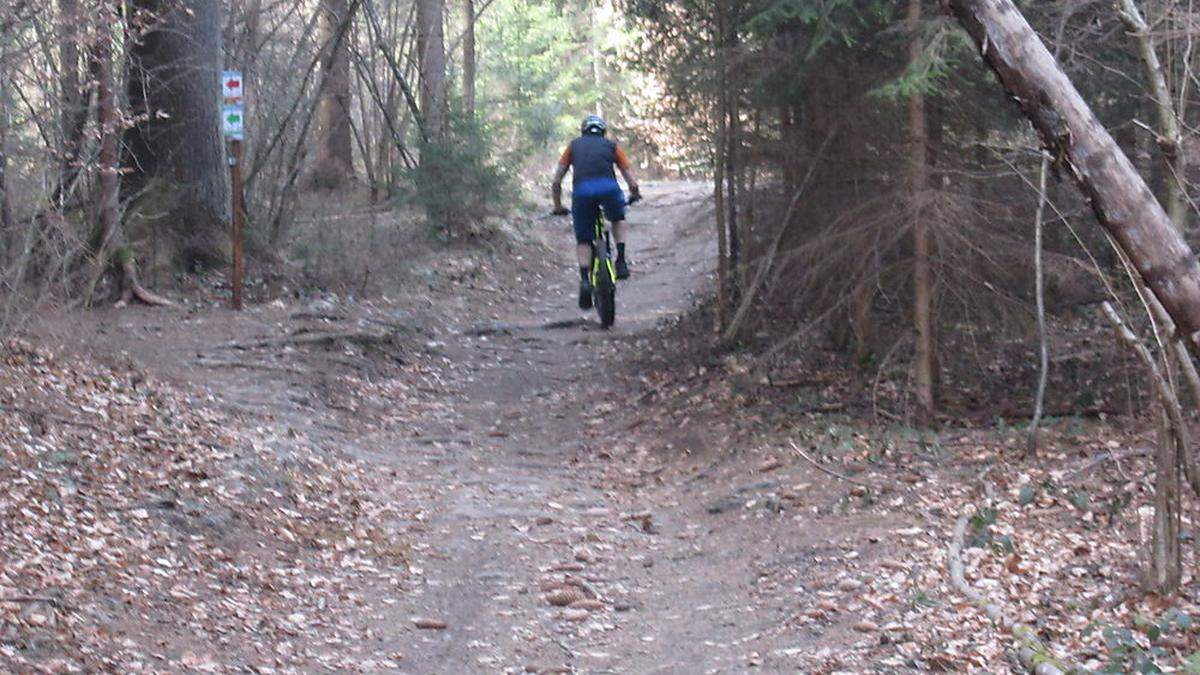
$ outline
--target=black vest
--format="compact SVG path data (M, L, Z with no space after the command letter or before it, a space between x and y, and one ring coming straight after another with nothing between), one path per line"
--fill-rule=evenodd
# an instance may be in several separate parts
M603 178L608 178L617 181L614 169L616 161L616 155L617 147L616 143L598 135L584 135L572 141L570 145L573 171L573 184L577 185L588 180Z

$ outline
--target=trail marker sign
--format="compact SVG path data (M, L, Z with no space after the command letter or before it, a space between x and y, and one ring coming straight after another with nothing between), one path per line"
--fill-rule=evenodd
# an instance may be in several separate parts
M223 105L221 112L221 117L223 132L225 136L228 140L240 141L244 139L244 119L245 115L244 106L238 104L234 105Z
M241 71L223 71L221 79L224 105L240 105L244 103L244 83Z
M245 123L244 92L244 80L240 71L229 70L221 73L221 82L223 102L220 110L221 124L224 136L230 142L229 162L231 179L232 199L231 237L233 245L231 279L232 294L231 305L236 311L243 308L242 292L244 272L244 264L242 238L244 199L243 195L242 164Z

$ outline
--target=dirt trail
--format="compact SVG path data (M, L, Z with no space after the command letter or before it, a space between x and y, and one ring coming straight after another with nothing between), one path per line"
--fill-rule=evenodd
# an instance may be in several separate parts
M662 488L643 478L638 466L626 463L645 440L607 422L605 413L628 405L620 382L610 381L622 358L657 321L686 310L711 266L710 238L702 236L704 192L692 187L652 190L647 206L636 210L635 277L620 288L618 326L612 332L600 332L592 321L549 330L542 325L575 319L572 276L564 273L554 284L530 286L531 294L498 320L461 326L458 337L447 340L447 386L453 398L454 417L418 430L424 436L440 439L414 459L411 448L396 448L396 441L365 444L392 446L379 461L396 464L403 477L400 491L423 505L412 564L420 572L392 610L383 613L375 631L386 635L416 616L444 619L451 627L446 632L404 633L395 639L411 672L488 672L574 668L581 672L693 672L734 667L745 654L731 646L768 617L737 617L734 612L748 604L749 569L730 569L704 545L705 527L672 510ZM551 607L543 597L542 584L568 576L584 580L586 594L596 594L607 608L589 613ZM561 253L569 261L568 240Z
M703 185L667 184L648 188L647 201L632 212L634 277L619 288L617 327L605 333L575 307L572 250L565 223L546 221L546 235L563 264L543 277L536 265L517 269L527 296L512 301L486 287L461 297L442 297L421 317L388 315L433 324L414 399L402 425L368 423L366 410L335 406L337 382L329 373L298 374L287 368L249 370L212 368L195 359L228 340L276 332L290 310L172 317L155 310L124 310L105 315L89 331L68 319L42 330L84 351L130 353L134 361L160 375L207 388L246 425L268 429L283 444L299 430L309 441L349 453L385 474L383 525L409 548L407 570L398 586L361 587L352 597L358 643L327 647L356 655L365 671L395 671L380 664L400 653L399 673L581 672L680 673L795 670L794 654L816 650L818 636L792 625L813 589L801 587L823 560L836 559L846 547L836 517L810 522L804 512L760 508L791 482L804 479L817 504L826 482L795 465L767 474L713 460L719 438L699 420L667 437L640 431L638 421L655 413L639 407L627 362L662 321L682 314L706 291L715 254L705 230L711 208ZM601 605L592 610L552 607L543 589L566 579ZM686 471L663 457L694 453L698 463ZM420 630L412 622L419 617L446 622L446 630ZM854 554L872 555L859 526ZM374 404L376 416L387 416L387 400ZM333 355L329 372L349 357Z

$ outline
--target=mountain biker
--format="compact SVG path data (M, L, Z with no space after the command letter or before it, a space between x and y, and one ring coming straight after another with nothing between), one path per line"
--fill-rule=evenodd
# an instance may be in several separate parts
M626 253L625 197L616 178L614 167L623 175L630 192L630 204L641 199L640 188L632 173L632 166L622 149L614 142L606 138L607 124L599 115L588 115L581 124L581 136L573 140L564 151L554 176L552 187L555 215L571 214L573 218L581 280L579 292L579 307L588 310L592 304L592 287L590 277L590 270L595 224L601 210L612 226L613 235L617 245L617 257L615 267L618 279L626 279L630 276ZM572 207L569 212L562 204L562 181L569 169L573 169Z

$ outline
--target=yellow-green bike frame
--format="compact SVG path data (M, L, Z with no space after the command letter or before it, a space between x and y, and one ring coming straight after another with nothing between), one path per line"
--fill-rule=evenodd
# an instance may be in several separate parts
M617 278L610 237L603 214L597 217L595 225L595 235L592 242L591 279L593 290L593 305L597 311L602 327L606 329L611 327L615 320L615 293Z

